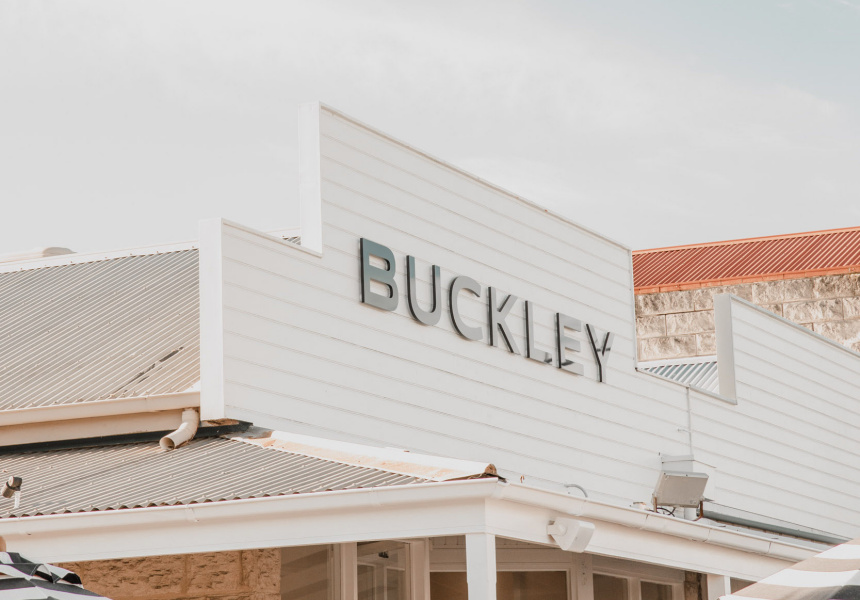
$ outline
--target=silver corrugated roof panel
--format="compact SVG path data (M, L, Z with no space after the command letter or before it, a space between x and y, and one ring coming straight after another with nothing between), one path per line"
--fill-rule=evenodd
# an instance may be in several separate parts
M0 518L197 503L324 491L424 483L430 480L366 467L355 466L263 447L237 440L217 437L195 440L173 451L162 451L156 441L99 447L40 451L2 456L3 472L23 478L20 508L14 510L12 500L0 499Z
M661 364L650 366L646 363L640 363L639 368L644 371L667 378L685 385L719 394L718 364L715 359L702 360L692 359L678 359L677 362L661 361Z
M199 380L199 345L198 254L195 248L164 253L133 256L0 273L0 410L69 404L89 401L186 391Z

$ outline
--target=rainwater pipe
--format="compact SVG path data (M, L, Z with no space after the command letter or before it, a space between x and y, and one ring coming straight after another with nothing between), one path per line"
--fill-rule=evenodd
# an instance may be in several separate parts
M199 415L196 409L186 408L182 414L182 422L178 428L174 431L161 438L159 444L163 450L171 450L187 442L193 438L198 428L199 420Z

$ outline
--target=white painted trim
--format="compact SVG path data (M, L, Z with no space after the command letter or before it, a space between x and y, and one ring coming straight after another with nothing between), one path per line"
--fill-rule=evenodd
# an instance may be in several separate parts
M176 393L111 399L71 404L17 409L0 411L0 427L36 423L45 423L50 424L57 421L153 412L198 407L200 403L200 392L195 390Z
M225 414L224 385L224 342L223 289L223 239L225 224L224 219L210 219L199 222L200 253L199 258L199 318L201 342L200 353L200 372L201 382L200 415L205 420L224 418Z
M321 106L319 102L300 103L298 120L299 138L299 192L302 245L319 253L323 253L322 220L320 122Z
M527 206L539 212L553 217L577 229L586 234L607 242L629 252L633 252L629 247L619 242L571 220L564 216L475 175L375 128L330 106L320 102L306 104L306 106L317 106L335 116L340 118L421 156L445 168L455 172L491 189L520 201Z
M718 377L720 394L730 398L737 402L735 359L733 336L732 296L728 294L716 294L714 299L715 333L718 361Z
M589 518L597 527L588 552L695 571L717 573L743 579L757 580L814 554L815 550L657 514L605 504L520 485L503 483L494 478L304 494L198 504L4 519L0 520L0 536L5 538L9 548L48 561L85 560L347 542L380 539L405 539L481 533L551 545L545 526L558 515Z
M633 265L632 256L632 251L628 251L627 262L629 293L629 308L630 316L629 321L631 328L630 337L633 341L633 364L634 370L638 370L640 365L639 350L639 338L637 330L636 297Z

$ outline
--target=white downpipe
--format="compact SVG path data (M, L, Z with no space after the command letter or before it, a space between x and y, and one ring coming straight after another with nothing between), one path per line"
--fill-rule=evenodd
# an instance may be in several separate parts
M193 438L196 433L199 422L199 415L196 409L185 409L182 414L182 422L178 428L174 431L161 438L159 445L164 450L171 450L185 443Z

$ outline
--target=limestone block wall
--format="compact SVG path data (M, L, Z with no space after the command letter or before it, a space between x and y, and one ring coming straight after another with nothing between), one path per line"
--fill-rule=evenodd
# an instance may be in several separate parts
M840 343L856 351L860 351L860 274L848 274L785 280L778 280L636 295L638 354L640 361L712 355L716 354L713 309L713 296L720 293L732 293Z
M64 563L62 566L75 572L81 577L85 587L115 600L281 600L280 586L281 574L281 549L256 549L243 551L202 553L196 554Z

